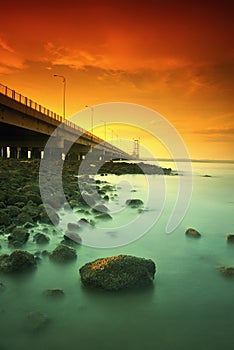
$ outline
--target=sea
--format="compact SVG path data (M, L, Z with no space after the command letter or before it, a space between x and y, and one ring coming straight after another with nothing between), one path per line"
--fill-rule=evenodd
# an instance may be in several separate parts
M96 179L112 184L115 188L117 195L107 203L112 209L113 219L107 222L98 224L100 230L104 229L108 239L100 244L88 241L77 249L77 260L68 264L55 264L47 257L43 257L34 273L11 275L0 275L0 281L7 287L0 292L0 350L34 350L49 349L90 350L94 349L109 350L155 350L232 350L234 346L234 277L224 276L219 270L219 266L234 266L234 244L227 242L226 235L234 232L234 164L202 162L193 162L192 167L193 172L191 197L185 193L183 201L187 203L172 232L167 232L167 226L178 195L178 188L181 177L187 178L186 170L175 176L164 176L165 192L162 197L160 190L161 175L151 175L150 186L143 175L111 175L103 176L97 175ZM152 259L156 265L156 273L152 288L114 292L90 290L82 285L78 269L86 263L100 258L119 254L127 254ZM49 321L44 328L34 332L25 328L25 319L30 312L39 312L47 317ZM146 206L143 210L124 208L125 198L135 198L142 199ZM62 298L45 298L43 291L54 288L62 289L66 295ZM50 251L58 244L59 233L55 234L51 226L51 243L45 248ZM200 239L186 237L185 232L190 226L201 233ZM38 248L30 240L25 249L35 253ZM175 167L171 162L160 162L161 167ZM7 253L7 247L3 241L1 253ZM126 231L127 240L119 239L118 231L123 236ZM95 225L91 233L95 235ZM66 216L65 210L60 216ZM147 202L150 193L151 199Z

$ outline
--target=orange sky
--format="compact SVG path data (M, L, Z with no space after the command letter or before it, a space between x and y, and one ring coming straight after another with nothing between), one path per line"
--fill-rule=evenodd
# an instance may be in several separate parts
M140 104L157 111L172 123L184 139L192 158L225 159L234 159L234 100L233 96L234 74L234 39L234 6L231 1L191 1L149 0L134 2L129 0L109 1L92 1L88 0L76 1L17 1L13 0L1 5L0 20L0 82L16 90L62 115L62 81L53 77L53 74L65 75L67 79L66 113L68 117L88 105L96 105L109 102L126 102ZM80 125L86 128L90 128L90 117L86 113L80 120ZM101 118L111 122L119 122L106 115ZM100 117L94 113L95 124L100 124ZM147 136L130 134L130 138ZM99 136L103 137L103 128L100 128ZM165 156L160 150L158 156ZM139 122L136 116L135 125Z

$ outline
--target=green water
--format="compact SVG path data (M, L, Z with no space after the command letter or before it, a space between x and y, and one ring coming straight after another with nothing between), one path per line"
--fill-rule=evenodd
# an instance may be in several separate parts
M6 289L0 293L0 323L1 327L0 350L55 349L119 349L155 349L164 350L179 349L204 350L233 349L234 343L233 325L234 321L234 307L233 303L234 287L234 280L223 277L215 267L222 265L234 265L234 245L227 244L225 237L227 233L234 232L234 217L233 213L234 197L234 166L223 164L198 164L194 164L194 191L188 211L180 225L173 233L168 235L164 233L166 223L175 198L178 179L174 177L167 177L168 196L164 210L158 221L150 231L134 242L118 248L100 249L82 246L77 249L77 261L63 266L54 264L45 256L34 273L16 276L0 275L0 281L6 285ZM156 262L157 270L153 289L115 293L91 291L86 289L81 285L78 270L83 264L99 257L114 255L122 253L151 258ZM45 329L35 334L28 334L23 327L24 316L31 311L42 311L52 320ZM63 288L66 297L57 300L46 299L41 293L48 288ZM140 175L134 175L133 181L137 197L144 198L145 186ZM201 232L202 236L199 240L186 238L184 233L187 227L194 227ZM131 213L124 211L115 216L124 223ZM120 181L120 177L111 176L104 179L113 183ZM35 244L29 242L26 249L30 251L37 251ZM51 250L57 243L58 238L56 235L48 249ZM7 245L3 243L2 253L8 251ZM213 175L209 178L201 177L205 174Z

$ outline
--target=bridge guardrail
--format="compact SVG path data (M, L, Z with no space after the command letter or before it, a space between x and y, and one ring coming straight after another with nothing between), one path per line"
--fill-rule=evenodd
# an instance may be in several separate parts
M92 139L92 141L99 143L103 143L105 141L104 140L95 135L88 131L78 126L74 123L70 121L63 118L63 117L52 111L23 95L8 87L0 83L0 93L12 99L17 102L18 102L51 118L62 123L62 122L69 127L78 131L82 134L84 134L88 137ZM114 151L118 151L119 152L121 150L107 142L104 143L109 146L108 147Z

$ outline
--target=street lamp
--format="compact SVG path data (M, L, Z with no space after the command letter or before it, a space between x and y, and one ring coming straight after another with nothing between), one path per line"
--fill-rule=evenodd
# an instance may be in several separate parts
M106 141L107 127L107 122L104 120L99 120L104 123L104 133L105 137L104 140Z
M91 128L92 138L93 136L94 122L93 116L94 112L94 108L91 106L86 105L85 107L88 108L90 108L91 112Z
M63 86L63 115L64 121L66 116L65 113L66 95L66 78L64 76L55 74L52 76L62 78Z

